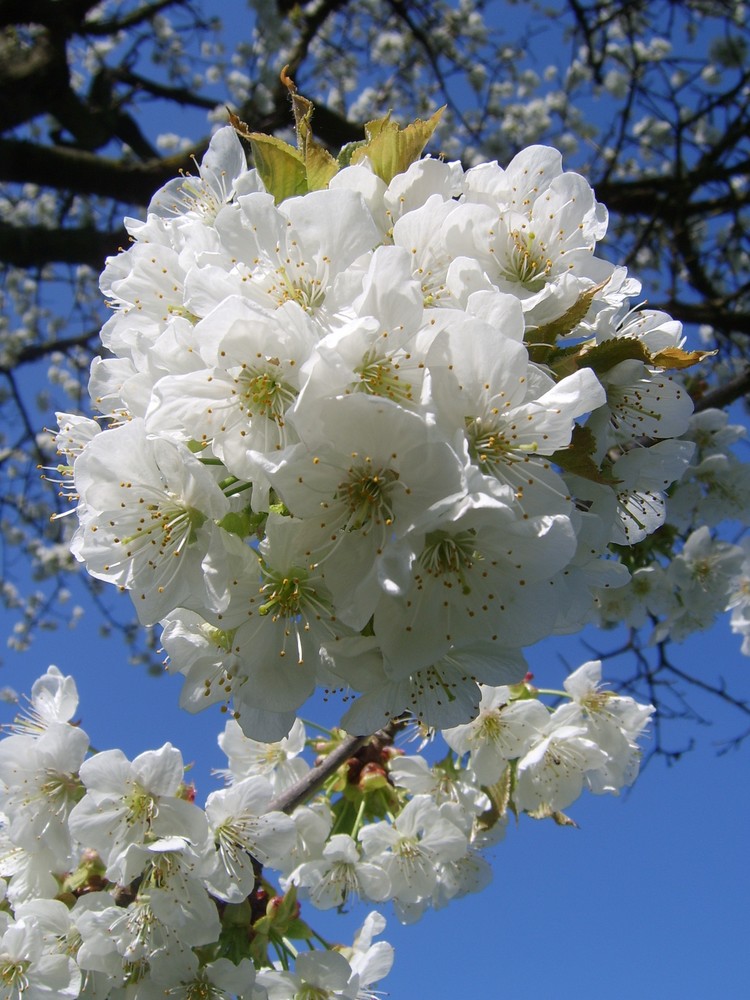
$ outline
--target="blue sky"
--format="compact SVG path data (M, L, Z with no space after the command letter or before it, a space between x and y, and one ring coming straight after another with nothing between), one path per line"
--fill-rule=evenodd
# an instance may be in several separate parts
M747 721L714 701L696 703L715 725L674 722L668 730L670 744L683 747L694 736L697 746L672 767L654 758L630 793L619 798L586 796L568 810L580 829L561 829L550 823L523 819L490 854L495 874L493 885L480 895L468 897L403 929L390 911L386 937L397 948L394 971L381 987L396 1000L438 1000L466 996L506 1000L681 1000L746 997L749 876L747 858L750 800L747 791L749 745L718 757L719 744L742 730ZM131 756L169 740L182 749L202 801L215 786L209 770L224 763L215 741L223 723L217 711L191 717L176 707L180 680L166 676L156 680L128 664L125 649L98 637L95 613L90 609L76 629L39 635L27 653L3 652L0 683L24 692L50 662L76 676L81 694L80 720L97 749L119 746ZM750 698L750 660L740 655L738 640L723 623L673 651L682 669L715 681L721 673L736 694ZM590 656L576 639L564 639L530 651L529 659L540 685L560 686L562 655L575 667ZM361 906L345 917L305 911L306 918L330 938L347 941L368 910ZM1 612L0 634L11 632L14 616ZM617 636L605 635L603 646L616 647ZM0 720L7 721L14 713L0 705Z

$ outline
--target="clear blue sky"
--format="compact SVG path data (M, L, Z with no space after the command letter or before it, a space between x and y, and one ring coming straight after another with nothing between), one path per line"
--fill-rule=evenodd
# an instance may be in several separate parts
M674 723L669 731L674 746L696 737L697 747L672 768L654 759L631 792L621 798L585 796L568 811L581 827L576 830L524 819L492 853L494 884L482 894L465 898L409 927L401 928L391 913L385 937L397 947L394 971L381 987L395 1000L446 1000L464 996L503 1000L682 1000L746 998L749 878L747 855L750 803L747 791L750 742L740 751L717 757L717 743L741 730L745 722L714 703L697 703L717 724ZM94 611L74 630L38 636L30 652L3 652L0 683L25 691L50 662L76 676L81 694L80 721L98 749L120 746L131 756L169 740L182 749L185 760L197 762L192 773L201 803L215 786L209 770L224 763L215 741L223 722L216 711L192 718L177 708L178 679L153 679L127 664L127 651L97 637ZM750 660L739 653L739 641L724 624L675 651L682 668L713 681L722 673L736 693L750 698ZM540 684L555 686L560 682L559 649L574 667L589 657L574 639L530 651L529 658ZM347 941L368 910L360 905L346 918L304 911L311 923L331 938ZM10 632L15 618L0 612L0 636ZM13 711L0 705L1 720L8 721ZM613 637L605 636L607 646L617 645Z

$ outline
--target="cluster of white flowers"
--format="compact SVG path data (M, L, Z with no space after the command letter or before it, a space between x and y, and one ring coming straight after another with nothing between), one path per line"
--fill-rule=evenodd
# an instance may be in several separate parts
M0 742L0 991L5 997L153 1000L163 996L290 1000L300 995L300 982L321 988L314 996L365 1000L371 984L388 973L393 959L390 945L371 941L386 925L382 917L372 912L352 948L343 953L300 953L295 974L275 969L265 954L272 934L295 955L290 937L311 941L309 928L289 916L294 897L271 899L261 874L265 864L287 870L325 839L328 824L303 806L292 817L269 809L273 784L260 768L246 767L246 775L232 786L209 794L204 810L193 803L194 791L185 785L182 755L171 743L130 760L118 749L88 755L89 741L85 731L71 722L79 703L74 680L52 667L33 686L29 711Z
M185 675L183 703L190 710L230 699L244 733L268 741L287 735L299 707L317 687L359 697L342 720L349 732L371 733L407 709L427 725L443 728L468 723L478 712L483 685L516 684L527 671L522 649L551 633L576 631L595 615L595 594L629 579L609 545L633 545L664 523L664 492L688 467L694 444L677 439L688 427L693 403L669 368L685 366L680 326L658 311L629 311L638 283L594 252L607 227L607 213L581 175L563 171L559 152L539 145L520 152L504 170L495 162L472 168L419 156L412 134L380 121L363 147L343 151L339 162L309 145L304 155L273 140L255 149L264 174L249 168L235 130L217 132L196 176L176 179L154 196L145 222L127 220L132 246L107 262L101 285L114 311L101 336L112 356L93 362L89 393L108 425L61 415L58 445L72 465L79 525L71 549L92 575L129 591L143 625L161 622L170 668Z
M746 538L741 546L721 536L721 525L733 521L745 529L750 521L750 465L741 461L732 449L747 433L742 426L729 424L727 413L710 408L692 416L685 438L695 443L694 455L681 481L670 492L665 525L669 552L663 546L646 544L626 586L597 595L601 625L623 624L637 629L651 623L650 641L683 640L693 632L707 630L722 612L732 610L731 629L743 636L742 652L750 656L750 565ZM685 539L678 551L677 543L678 539Z
M489 884L492 870L481 852L503 837L509 811L570 822L562 813L586 787L596 793L616 793L636 778L640 756L636 743L653 709L601 689L600 663L590 661L567 679L559 708L546 707L530 683L483 689L478 719L442 733L454 753L431 765L423 755L403 755L384 734L344 761L310 802L294 802L285 813L273 807L279 793L303 784L310 766L301 754L312 742L297 719L288 739L265 745L247 738L233 719L218 740L228 759L225 788L209 793L203 809L197 805L179 751L171 743L129 759L118 749L90 753L87 733L73 721L79 700L74 680L52 667L33 685L29 706L0 741L0 986L3 996L154 1000L162 996L249 1000L298 1000L303 997L367 1000L390 969L394 951L386 941L372 941L386 926L381 914L370 912L350 949L313 951L314 933L303 918L300 900L326 910L360 900L378 905L390 900L403 923ZM280 873L281 895L269 881L270 868Z

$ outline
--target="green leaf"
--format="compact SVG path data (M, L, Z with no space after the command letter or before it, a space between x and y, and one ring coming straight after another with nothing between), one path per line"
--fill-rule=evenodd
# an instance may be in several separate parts
M337 157L337 161L341 169L350 165L354 154L358 149L367 145L367 139L348 142L341 149Z
M326 149L314 141L307 146L305 154L305 162L308 188L310 191L326 189L331 179L339 170L339 165L337 161Z
M571 443L567 448L558 450L552 454L551 460L565 471L590 481L604 485L611 486L618 482L612 475L608 468L602 470L592 457L596 449L596 439L590 428L580 425L575 425L572 435Z
M257 513L253 511L251 507L247 506L241 512L230 512L217 522L217 526L224 530L244 538L261 533L267 517L265 512Z
M365 125L365 133L368 141L354 150L350 158L350 163L356 164L366 157L370 160L374 172L387 184L398 174L403 172L418 159L435 130L444 111L443 106L425 121L418 119L403 129L390 120L390 114L383 118L372 121Z
M623 361L636 360L646 363L651 362L651 356L641 340L628 337L609 339L586 349L581 352L578 367L590 367L597 375L607 372Z
M303 155L287 143L275 137L259 133L249 133L247 137L250 141L255 165L266 189L273 195L276 205L290 197L307 193L308 189L306 167Z
M550 322L541 326L527 328L525 339L529 348L530 357L535 361L542 361L546 360L549 348L554 346L558 339L570 335L585 317L596 295L607 284L606 280L584 291L573 305L568 308L563 314ZM540 349L544 357L538 358L534 356L534 349Z
M234 904L226 904L222 913L222 926L218 945L218 954L237 964L244 958L250 956L250 947L248 937L248 929L251 919L251 907L245 899L242 903Z
M580 360L584 355L586 350L592 345L589 341L584 344L578 344L555 348L547 357L545 362L547 366L553 370L558 380L566 377L576 372L581 367Z

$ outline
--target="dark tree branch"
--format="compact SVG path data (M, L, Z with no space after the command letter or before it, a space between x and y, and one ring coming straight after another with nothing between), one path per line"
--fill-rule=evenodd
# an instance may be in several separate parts
M660 310L670 313L674 318L684 323L709 326L722 335L727 336L738 334L750 336L750 312L730 310L722 306L709 303L691 303L669 299L663 303L655 302L649 302L649 308Z
M0 365L0 373L7 375L24 365L34 363L48 357L55 352L65 353L77 349L87 349L93 353L97 346L100 330L98 329L85 332L78 336L56 339L45 342L25 346L14 355L12 366L8 365Z
M107 72L111 80L127 84L135 91L147 93L153 97L172 102L179 105L200 108L210 111L217 107L217 102L189 91L184 87L178 87L162 84L151 80L121 65Z
M272 800L268 807L268 811L290 812L316 792L335 771L350 758L356 754L369 740L370 736L346 736L340 744L333 750L318 764L294 784Z
M89 11L97 5L98 0L0 0L0 26L19 24L25 25L38 24L64 31L68 35L74 34Z
M188 170L193 164L192 157L200 158L207 147L207 141L199 143L186 152L141 164L99 156L87 151L57 146L43 146L24 140L0 139L0 181L20 183L32 183L61 190L113 199L120 204L146 205L156 190L183 170Z
M127 246L128 236L124 229L113 232L104 232L92 227L73 229L53 229L37 226L19 227L0 222L0 262L20 268L38 267L51 262L89 265L96 270L101 270L106 257L117 253L119 248Z
M750 393L750 366L748 366L743 373L731 380L703 394L695 402L694 408L697 413L712 408L723 408Z

